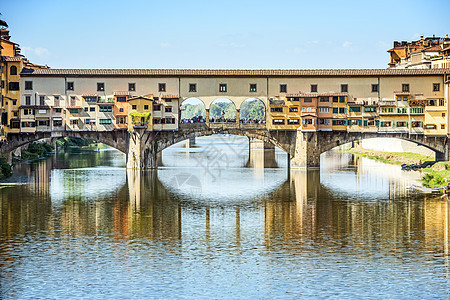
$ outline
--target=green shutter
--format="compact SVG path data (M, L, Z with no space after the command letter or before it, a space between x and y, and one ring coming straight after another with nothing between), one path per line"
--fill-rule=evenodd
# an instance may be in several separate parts
M379 120L375 120L375 126L379 126L380 122Z
M338 108L337 107L333 107L333 113L336 114L339 112Z
M368 126L368 120L364 120L363 124L365 125L363 126Z
M336 120L332 120L332 125L336 125Z
M362 126L362 120L358 120L358 125L361 126Z

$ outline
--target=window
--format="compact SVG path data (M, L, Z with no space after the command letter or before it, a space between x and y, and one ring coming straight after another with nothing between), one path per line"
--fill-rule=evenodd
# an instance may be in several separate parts
M19 82L9 82L9 90L14 91L18 91L19 89Z
M74 119L76 120L70 120L70 124L73 125L78 125L78 119Z
M97 102L97 97L84 97L85 101L88 102Z
M283 112L283 108L281 107L272 107L271 110L271 112Z
M311 84L311 92L317 92L318 90L318 85L316 84Z
M407 112L407 108L397 108L397 113L402 114L406 114Z
M25 96L25 104L27 105L31 105L31 96Z
M345 100L345 98L347 97L343 96L339 96L339 102L341 103L345 103L346 98Z
M407 122L402 121L398 121L397 123L397 127L407 127Z
M333 96L333 102L336 103L338 102L338 96Z
M90 107L89 111L90 109L90 112L95 112L95 107Z
M165 124L175 124L175 119L173 118L165 118Z
M257 92L257 85L255 84L250 84L250 87L249 92Z
M161 111L161 105L159 104L153 104L153 111Z
M434 124L426 124L424 127L424 129L436 129L436 125Z
M381 123L381 127L391 127L392 122L390 121L382 121Z
M126 102L127 100L125 96L121 96L117 97L117 102Z
M136 91L136 87L135 83L128 83L128 90L131 91Z
M112 124L112 120L110 119L100 119L99 122L99 124L104 124L102 125L108 124Z
M289 112L298 112L298 107L289 107Z
M33 127L37 126L35 124L35 122L32 122L26 121L27 122L22 122L22 126L20 127Z
M299 119L288 119L288 120L287 124L290 125L298 125L299 123Z
M349 108L349 112L356 112L354 113L358 112L361 112L361 107L357 106L350 106Z
M18 111L14 111L13 114L14 117L17 117L18 115Z
M337 107L333 107L333 114L338 114L339 113L339 109Z
M87 112L89 111L89 107L84 107L84 111Z
M302 119L302 124L305 125L312 125L314 124L314 120L312 119Z
M40 103L40 105L43 106L45 105L45 96L41 96L39 97Z
M97 85L97 91L103 91L105 90L104 83L100 82L98 82Z
M445 103L444 99L439 99L439 106L444 106L445 104Z
M219 84L219 92L227 92L227 85L225 84Z
M25 90L31 90L33 89L32 85L32 81L25 81Z
M298 101L301 99L298 97L288 97L287 100L290 101Z
M436 106L436 100L429 100L428 105L429 106Z
M62 120L53 120L53 126L56 127L60 127L64 124L62 124Z
M24 115L34 115L34 109L24 109Z
M287 93L287 84L280 84L280 93Z
M318 119L318 124L321 125L329 125L330 123L330 119Z
M78 113L78 109L69 109L70 114L77 114Z
M417 128L418 127L422 127L422 122L418 121L414 121L412 122L411 123L411 127L413 127Z
M445 113L442 113L442 118L444 118L445 117Z
M402 92L409 92L410 91L410 87L409 84L402 84Z
M166 106L165 108L165 112L172 112L172 107L170 106Z
M69 90L73 91L74 89L74 82L67 82L67 86L66 89Z
M55 112L57 113L61 113L62 112L62 108L55 108Z
M404 96L403 99L403 101L408 101L408 97Z
M17 75L17 67L15 66L11 66L10 69L10 75Z
M319 113L330 113L330 108L328 107L319 107Z
M166 83L159 83L158 86L158 91L161 92L166 92Z
M438 83L433 83L433 92L439 92L440 90L440 84Z
M137 109L137 105L132 105L132 110L136 110Z
M99 106L99 112L112 112L112 106Z
M372 84L372 92L378 92L379 90L379 85L377 84Z
M329 102L329 97L320 97L320 102Z
M393 109L392 107L386 108L388 107L382 107L381 110L382 113L393 113Z
M413 114L422 114L424 113L424 109L421 107L411 107L410 109L410 113Z
M54 96L54 106L60 106L59 97L60 96Z
M149 109L149 105L144 105L144 110L148 110Z
M189 92L197 92L196 85L195 83L190 83L189 86Z
M283 119L273 119L272 122L273 125L283 125L285 124L285 120Z
M345 126L346 124L346 120L333 120L332 123L332 125Z
M119 112L124 112L124 109L123 108L119 108Z
M17 100L15 98L14 100L13 98L12 103L13 106L17 104Z
M445 129L445 124L441 124L441 129Z
M343 93L347 93L348 91L348 84L341 84L341 92Z
M402 97L401 96L397 96L396 99L397 101L401 101L402 99Z
M376 112L376 110L377 108L373 106L368 106L370 107L364 107L364 112L368 112L373 113L371 112Z
M344 107L340 107L339 110L339 114L345 114L346 112L346 108Z
M304 102L307 103L312 103L312 98L304 98Z

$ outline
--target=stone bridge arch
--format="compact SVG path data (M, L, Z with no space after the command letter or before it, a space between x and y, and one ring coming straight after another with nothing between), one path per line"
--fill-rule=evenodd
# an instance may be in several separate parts
M81 138L103 143L116 149L123 153L127 153L128 141L128 132L125 130L117 130L113 131L106 131L102 132L96 131L74 131L52 132L19 133L9 133L6 141L0 144L0 153L3 155L8 155L13 151L20 147L24 146L30 143L45 139L50 139L64 137L68 137Z

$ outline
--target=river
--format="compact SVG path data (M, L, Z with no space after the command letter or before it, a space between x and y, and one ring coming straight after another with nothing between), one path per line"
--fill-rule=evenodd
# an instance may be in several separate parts
M125 169L125 155L111 148L61 152L47 159L16 165L13 177L5 181L17 184L0 189L0 298L11 299L99 298L248 299L301 298L450 299L449 235L450 225L449 200L409 192L406 187L418 181L420 173L401 171L399 166L388 165L339 151L329 151L321 156L321 170L301 171L287 170L285 152L257 150L249 154L247 138L231 136L198 137L194 147L187 149L182 142L164 150L161 165L157 171L139 172Z

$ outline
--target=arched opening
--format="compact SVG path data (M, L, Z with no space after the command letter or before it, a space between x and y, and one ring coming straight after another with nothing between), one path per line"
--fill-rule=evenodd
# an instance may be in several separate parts
M180 109L181 110L180 121L182 123L204 123L206 119L206 110L205 105L202 100L194 97L186 99L182 102Z
M263 101L257 98L248 98L241 104L240 109L240 124L265 124L266 122L265 106Z
M226 98L218 98L213 101L210 106L210 123L236 123L236 107L233 101Z
M10 69L10 75L17 75L17 67L15 66L11 66Z

